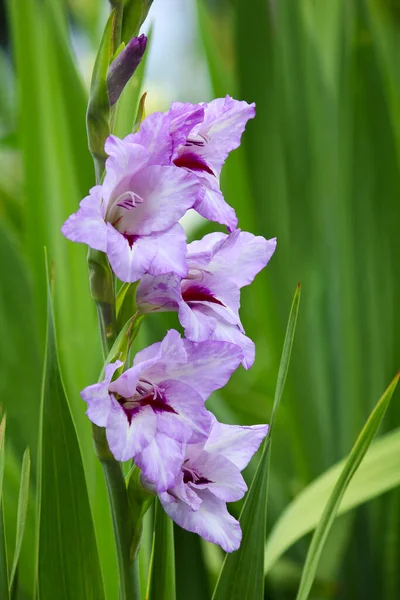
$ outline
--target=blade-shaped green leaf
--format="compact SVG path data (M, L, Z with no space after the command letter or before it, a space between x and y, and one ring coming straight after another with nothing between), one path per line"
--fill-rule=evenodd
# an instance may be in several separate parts
M303 570L298 593L297 600L307 600L314 580L319 560L330 530L335 518L343 496L353 476L358 468L374 437L382 421L398 382L400 374L398 374L382 396L361 432L346 462L326 505L311 542Z
M175 555L176 585L176 596L177 600L187 600L188 590L190 590L190 600L209 600L210 593L207 570L202 550L202 539L197 535L187 531L178 526L174 526Z
M316 527L321 517L325 506L339 476L345 465L345 459L331 468L315 480L300 493L287 508L275 525L267 541L265 556L265 569L268 573L277 560L298 540ZM374 498L383 493L400 485L400 429L396 429L373 442L361 465L351 481L340 504L337 515L341 515L355 507Z
M41 600L53 598L56 589L58 599L83 598L97 600L104 598L104 593L93 523L90 508L81 454L74 425L65 393L59 366L51 296L48 286L48 317L42 401L40 448L39 490L40 490L38 538L38 590Z
M239 520L242 528L243 536L240 548L235 552L226 556L213 596L213 600L261 600L264 596L264 552L266 525L269 467L271 447L271 436L277 411L282 395L288 371L297 320L300 298L300 285L295 293L289 317L277 382L269 434L264 443L261 458L243 507Z
M28 505L30 477L30 452L28 447L24 453L22 465L20 489L18 503L17 531L16 532L16 542L15 549L10 577L10 590L12 589L17 568L22 544L25 528Z
M2 491L4 468L4 443L6 420L6 416L4 415L0 424L0 599L9 600L9 585L8 572L7 555L4 524L4 515L2 497Z
M157 499L155 507L155 518L153 544L149 576L149 580L146 600L175 600L176 596L175 583L175 564L174 547L173 524L172 520L168 517L162 508L160 503Z

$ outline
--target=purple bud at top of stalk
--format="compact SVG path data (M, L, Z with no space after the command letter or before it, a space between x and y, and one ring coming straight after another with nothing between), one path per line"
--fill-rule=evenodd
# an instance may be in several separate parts
M124 49L120 53L111 64L108 70L107 79L107 83L110 105L113 106L119 98L125 86L133 74L140 63L146 49L147 41L147 35L143 34L138 37L133 37Z

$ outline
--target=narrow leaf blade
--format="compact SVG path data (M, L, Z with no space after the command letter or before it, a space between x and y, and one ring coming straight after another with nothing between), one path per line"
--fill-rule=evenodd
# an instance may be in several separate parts
M281 556L296 542L316 527L320 519L338 478L345 465L345 460L342 460L312 482L291 502L275 525L268 538L265 551L265 572L268 573ZM348 486L338 510L338 516L400 485L400 463L398 458L400 454L400 428L378 438L371 446L361 465Z
M239 520L242 528L243 536L240 548L235 552L226 556L213 596L213 600L261 600L264 596L264 552L266 525L269 467L271 444L271 436L276 415L282 395L288 371L296 326L300 299L300 285L295 292L288 323L279 370L269 433L265 441L261 458L243 507Z
M311 542L304 567L297 596L297 600L307 600L314 580L319 560L330 530L335 518L345 491L359 466L373 439L382 421L400 377L400 372L394 379L378 402L361 432L348 458L322 515Z
M55 589L59 599L80 598L98 600L105 599L93 523L90 508L81 454L75 429L62 381L59 365L54 324L52 301L48 284L48 319L42 401L39 483L40 495L39 515L38 589L41 600L53 599Z
M168 517L157 499L155 510L155 519L153 545L150 567L148 588L147 593L146 600L175 600L176 596L175 585L175 566L174 545L173 524L172 520Z
M6 416L4 415L0 424L0 599L9 600L9 587L8 572L7 555L4 524L4 515L2 499L2 489L4 469L4 442L6 422Z
M17 568L22 544L25 528L28 505L30 477L30 452L28 447L24 453L21 472L21 479L18 503L18 515L17 520L16 543L10 578L10 590L12 589Z

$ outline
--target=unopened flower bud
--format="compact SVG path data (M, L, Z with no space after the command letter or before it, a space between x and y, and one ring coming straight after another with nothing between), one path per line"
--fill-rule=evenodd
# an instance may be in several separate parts
M143 34L138 37L133 37L124 49L118 55L109 67L107 77L107 84L110 106L114 105L119 98L125 86L133 74L140 63L145 51L147 43L147 36Z

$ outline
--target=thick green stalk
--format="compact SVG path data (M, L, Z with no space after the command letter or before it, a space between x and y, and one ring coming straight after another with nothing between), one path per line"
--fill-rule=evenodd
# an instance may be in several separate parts
M89 276L91 295L96 304L98 315L101 338L104 358L106 358L117 336L116 306L115 303L115 287L114 276L112 272L106 255L102 252L89 248L88 255Z
M133 527L125 481L120 463L115 460L109 449L105 434L105 429L93 425L93 439L97 455L103 467L109 498L112 517L118 564L120 587L120 600L141 600L139 582L138 559L131 560L130 552L133 536Z

